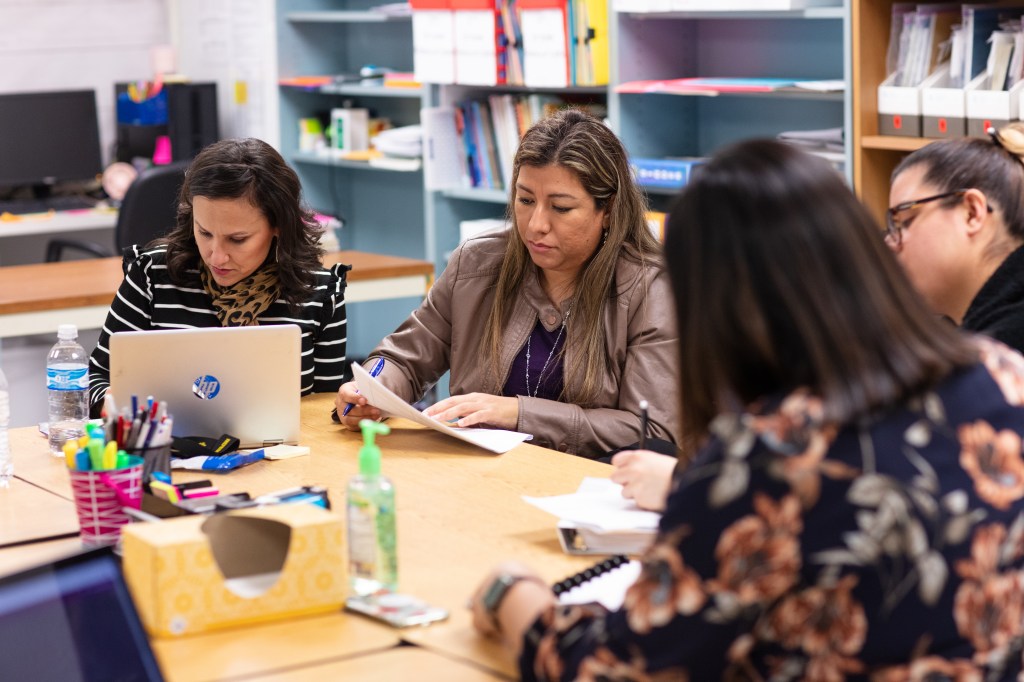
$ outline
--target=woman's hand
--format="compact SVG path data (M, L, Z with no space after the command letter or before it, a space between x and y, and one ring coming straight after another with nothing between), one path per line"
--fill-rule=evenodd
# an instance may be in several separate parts
M548 585L533 571L522 563L508 561L497 566L488 574L474 592L470 605L473 615L473 625L478 632L489 637L501 637L517 657L524 633L543 610L556 603L553 593ZM510 587L498 606L497 613L492 617L484 605L483 600L488 589L501 573L524 578Z
M611 464L616 467L611 476L612 481L623 485L623 496L628 499L633 499L641 508L660 512L664 511L672 482L673 473L678 460L674 457L653 452L640 450L620 452L613 456Z
M471 393L447 398L431 406L424 411L425 415L444 422L452 422L459 427L467 427L484 425L504 429L515 429L518 423L518 399L514 397L502 397L484 393Z
M366 398L360 395L355 382L348 382L340 386L335 401L335 406L340 421L348 430L359 431L359 421L363 419L378 420L381 416L381 411L367 402ZM343 413L350 403L352 406L347 415Z

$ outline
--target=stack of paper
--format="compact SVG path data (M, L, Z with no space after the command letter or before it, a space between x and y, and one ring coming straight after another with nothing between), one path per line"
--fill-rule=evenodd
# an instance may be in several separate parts
M570 553L591 554L639 554L647 548L655 537L660 519L659 513L639 509L635 502L622 497L622 487L607 479L589 477L584 479L575 493L541 498L524 496L525 501L559 518L560 538L566 551ZM566 534L565 528L574 532Z
M357 363L352 363L353 375L360 393L367 398L368 403L380 409L384 417L393 416L408 419L416 423L498 454L504 453L523 442L532 439L532 435L507 430L480 428L459 428L450 426L425 415L392 392Z

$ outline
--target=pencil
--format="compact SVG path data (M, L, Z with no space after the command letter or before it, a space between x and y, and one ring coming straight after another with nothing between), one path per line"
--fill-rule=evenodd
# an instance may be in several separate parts
M645 449L648 425L648 409L649 405L646 400L642 400L639 402L639 406L641 413L641 424L638 445L638 449Z

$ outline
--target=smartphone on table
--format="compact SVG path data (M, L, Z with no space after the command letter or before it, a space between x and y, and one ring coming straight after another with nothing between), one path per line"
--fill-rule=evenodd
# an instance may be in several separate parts
M383 593L378 595L356 596L350 597L345 601L347 610L365 615L398 628L421 626L446 619L449 615L446 609L428 604L413 596L399 593Z

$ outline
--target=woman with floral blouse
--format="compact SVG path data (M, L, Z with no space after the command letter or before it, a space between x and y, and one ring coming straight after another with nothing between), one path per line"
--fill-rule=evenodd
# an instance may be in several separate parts
M883 244L883 234L827 164L774 141L753 141L725 149L702 168L672 208L666 246L680 328L682 418L694 460L678 473L667 500L658 537L642 558L642 571L618 612L595 606L559 607L546 585L526 567L506 562L484 581L474 597L474 623L483 634L499 636L518 657L523 679L646 680L1014 680L1021 671L1024 645L1024 358L991 340L964 336L928 312Z

